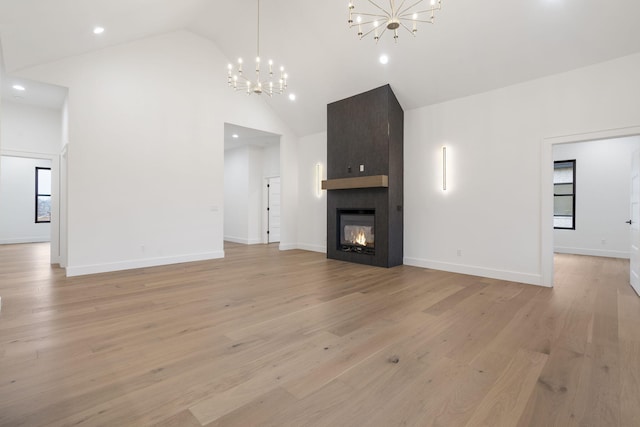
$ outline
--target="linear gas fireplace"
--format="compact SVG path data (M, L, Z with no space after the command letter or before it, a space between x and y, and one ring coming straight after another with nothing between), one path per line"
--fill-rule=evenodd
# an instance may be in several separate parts
M339 245L338 249L344 252L355 252L370 255L375 255L375 210L371 209L363 210L339 209L338 214Z

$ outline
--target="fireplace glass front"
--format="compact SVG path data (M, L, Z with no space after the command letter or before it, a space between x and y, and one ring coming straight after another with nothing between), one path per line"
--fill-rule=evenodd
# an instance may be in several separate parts
M347 252L354 252L371 255L375 255L375 210L338 210L338 229L340 233L339 245L338 249Z

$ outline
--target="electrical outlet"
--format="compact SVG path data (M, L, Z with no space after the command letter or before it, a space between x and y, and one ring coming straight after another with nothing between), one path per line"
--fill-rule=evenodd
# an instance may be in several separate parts
M606 239L602 239L601 242L602 245L606 245Z
M462 251L461 249L457 249L457 256L460 257L462 256Z
M364 172L365 171L365 167L364 164L362 164L359 166L360 172Z

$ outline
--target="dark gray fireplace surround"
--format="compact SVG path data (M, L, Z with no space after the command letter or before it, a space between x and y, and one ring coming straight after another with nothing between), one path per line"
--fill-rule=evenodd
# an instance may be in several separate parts
M327 191L327 258L384 267L402 265L403 258L403 111L390 86L385 86L327 105L327 180L323 184ZM367 243L345 244L345 229L339 224L341 212L355 214L346 217L349 235L354 233L360 214L373 215L373 229L370 223L365 224L361 234L369 239Z

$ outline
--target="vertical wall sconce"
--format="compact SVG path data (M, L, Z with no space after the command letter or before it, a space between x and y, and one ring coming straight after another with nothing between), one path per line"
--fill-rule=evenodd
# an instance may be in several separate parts
M321 163L317 163L315 169L315 181L316 195L318 198L322 197L322 180L323 176L322 165Z
M442 190L445 191L447 190L447 163L446 146L442 146L442 168L443 172L442 179Z

